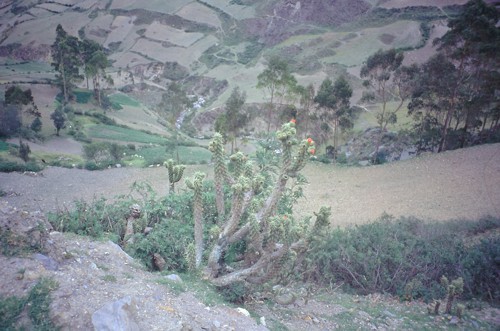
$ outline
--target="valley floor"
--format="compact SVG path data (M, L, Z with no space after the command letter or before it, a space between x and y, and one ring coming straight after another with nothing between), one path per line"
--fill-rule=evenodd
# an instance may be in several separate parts
M332 224L344 226L348 224L368 222L377 218L384 212L394 216L414 216L422 219L440 221L454 219L464 219L475 220L488 215L499 218L500 214L500 144L491 144L437 154L424 156L410 160L375 166L361 168L332 166L314 162L309 164L303 172L309 182L304 188L305 199L300 200L296 210L299 215L310 215L324 205L332 207ZM8 201L10 205L27 210L51 211L62 208L69 208L76 199L90 200L102 197L111 199L115 196L130 193L133 182L148 182L159 195L168 194L168 181L167 170L162 166L144 169L132 168L117 168L100 171L94 171L49 167L36 176L18 173L0 173L0 188L5 194L0 200ZM204 171L211 175L209 166L205 165L188 166L184 178L198 171ZM184 189L181 182L178 189Z

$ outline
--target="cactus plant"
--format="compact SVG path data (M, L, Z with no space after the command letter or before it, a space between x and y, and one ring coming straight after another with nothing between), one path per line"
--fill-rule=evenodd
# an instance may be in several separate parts
M184 169L185 171L185 166L183 165L176 165L174 159L170 159L166 161L165 160L164 164L167 169L168 173L169 183L170 185L169 190L170 194L175 192L175 183L179 182L183 175Z
M240 281L247 281L253 283L261 283L266 281L276 273L287 253L302 250L307 244L308 237L307 233L308 229L316 229L295 221L291 215L278 215L278 204L285 193L289 179L297 177L299 173L315 150L314 141L310 139L306 139L300 142L295 139L296 131L294 121L283 125L275 135L281 144L281 163L274 181L255 170L246 156L240 152L232 155L229 160L233 163L231 174L227 167L227 158L224 153L222 136L216 134L210 146L214 160L217 207L220 220L220 232L212 247L205 272L206 277L214 284L218 286L224 286ZM226 265L225 254L230 245L242 241L246 241L245 264L233 268ZM229 184L232 193L231 212L226 216L222 210L224 198L223 191L223 184ZM326 218L330 215L323 210L321 215Z
M463 279L460 277L454 280L450 283L446 276L442 276L441 279L441 285L446 289L447 293L445 312L445 314L450 314L453 303L453 302L457 296L458 296L463 292L463 288L464 284Z
M194 191L193 207L194 211L194 224L195 246L195 268L199 268L201 264L203 252L203 212L202 191L205 174L200 172L196 172L192 178L186 179L186 185Z

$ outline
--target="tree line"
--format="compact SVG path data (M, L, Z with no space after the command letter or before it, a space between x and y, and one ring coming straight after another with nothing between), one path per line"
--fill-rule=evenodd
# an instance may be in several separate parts
M403 65L404 52L396 49L380 50L367 58L361 69L360 74L365 89L361 102L375 102L381 106L376 114L377 136L373 142L373 163L377 162L383 134L398 121L398 116L406 107L412 120L410 135L413 139L417 152L430 151L442 152L446 150L499 140L500 105L499 101L500 81L500 29L497 24L500 18L498 10L480 0L472 0L467 3L460 14L448 22L449 31L433 42L437 50L436 54L422 64ZM351 106L352 88L344 75L334 81L329 77L324 80L317 91L312 84L305 86L298 84L285 61L276 57L271 58L266 69L258 75L257 88L262 89L267 97L265 116L268 133L278 110L298 119L297 128L307 136L313 129L316 142L332 140L334 152L338 149L338 133L351 128L361 109ZM215 129L228 133L232 140L245 123L234 108L241 110L244 102L244 95L236 87L226 105L226 110ZM239 98L243 103L234 103Z
M59 23L56 29L56 38L51 47L53 61L51 64L57 72L56 77L56 83L61 89L64 105L68 103L73 97L72 93L77 83L81 82L85 79L87 88L89 88L89 80L91 81L95 96L99 106L102 107L102 91L101 87L102 81L112 86L113 82L110 76L106 74L105 69L110 66L106 51L103 46L94 41L87 39L81 40L74 36L68 34Z

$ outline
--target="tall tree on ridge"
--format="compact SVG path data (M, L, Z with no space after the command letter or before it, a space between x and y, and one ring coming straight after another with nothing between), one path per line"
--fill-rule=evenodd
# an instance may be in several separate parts
M381 102L381 109L376 115L377 122L379 129L378 137L375 148L373 159L373 163L377 163L379 150L382 140L383 134L386 130L389 124L395 124L397 121L397 112L401 110L405 102L411 95L411 87L418 70L416 66L408 67L402 67L402 62L404 58L403 53L399 52L394 49L390 49L385 51L381 50L370 56L361 69L360 77L365 78L364 86L371 90L362 97L366 101L371 101L376 100ZM395 107L390 107L389 102L394 99L398 101Z
M320 117L326 118L327 123L331 121L333 128L334 149L337 153L338 141L338 127L347 128L352 127L353 123L354 113L350 105L350 99L352 95L352 89L344 76L341 76L334 82L327 77L322 83L314 100L318 104L320 108L324 110Z
M291 73L286 62L278 57L274 57L269 60L268 67L263 72L258 75L257 80L258 78L257 88L266 90L269 96L267 119L267 131L269 134L272 120L272 113L275 108L275 103L277 96L282 98L295 88L297 82L295 78Z
M76 37L68 35L66 31L62 27L60 23L56 29L56 39L51 48L53 61L52 65L59 74L56 77L58 80L62 90L64 98L64 104L68 103L69 101L74 82L83 78L79 73L79 68L82 64L80 56L80 43Z
M500 29L497 24L500 18L500 12L493 6L488 5L482 0L470 0L465 6L461 14L448 22L449 29L442 37L435 40L434 44L438 46L438 50L446 56L456 68L456 76L455 85L449 99L450 107L446 110L438 151L445 151L448 133L453 117L461 106L466 106L463 109L465 121L463 131L462 146L464 145L467 131L480 113L476 111L479 105L471 100L481 98L478 93L485 80L491 78L487 73L498 71L500 67ZM498 79L492 79L490 83L498 84ZM483 79L474 79L482 76Z

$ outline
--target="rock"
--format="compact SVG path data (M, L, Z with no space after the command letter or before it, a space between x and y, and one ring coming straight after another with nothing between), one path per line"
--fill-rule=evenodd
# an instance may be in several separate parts
M42 263L43 267L47 270L53 271L57 271L59 266L58 262L52 258L39 253L37 253L33 255L34 259Z
M248 317L250 317L250 314L246 309L238 307L237 309L236 307L236 311L239 313Z
M164 270L166 263L166 262L160 254L156 253L154 253L153 256L153 264L157 270L162 271Z
M181 277L176 274L172 274L165 276L165 278L173 282L177 283L182 284L183 282L181 278Z
M459 323L460 321L458 317L457 316L453 316L450 321L449 323L453 325L455 325Z
M220 329L221 325L222 324L218 321L216 320L212 322L213 326L217 329Z
M260 324L264 326L267 326L266 323L265 317L263 316L261 316L260 319Z
M359 161L358 164L358 165L363 166L367 166L371 164L371 162L367 160L361 160L363 161Z
M139 326L135 320L136 309L134 299L128 296L113 302L108 303L92 314L92 323L96 331L132 331L139 330Z
M48 237L48 233L52 230L52 227L41 212L30 212L19 210L10 206L5 200L0 203L0 232L4 233L5 242L9 244L3 249L12 250L12 252L27 250L30 251L42 251L46 246Z
M147 235L154 229L151 227L146 227L143 232L146 236Z
M32 281L40 279L43 276L41 272L37 270L26 270L23 275L23 279L25 280Z

